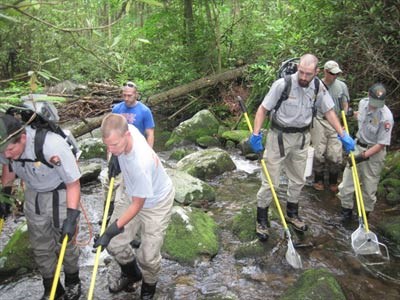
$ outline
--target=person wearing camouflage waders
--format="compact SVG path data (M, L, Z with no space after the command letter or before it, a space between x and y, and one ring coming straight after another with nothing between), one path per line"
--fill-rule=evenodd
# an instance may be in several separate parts
M318 60L313 54L306 54L300 58L297 73L290 75L291 87L287 100L281 102L280 108L276 110L276 105L285 87L285 79L281 78L274 82L257 111L255 116L253 133L248 141L254 152L259 153L263 151L261 128L268 112L270 112L271 127L267 134L266 149L263 154L270 176L275 188L279 187L281 171L285 171L288 178L286 217L287 222L292 224L296 230L305 231L308 227L298 214L299 196L305 181L304 176L308 151L308 147L310 143L310 129L315 109L319 108L324 114L328 121L335 129L347 152L354 149L354 140L343 130L334 110L334 102L322 83L317 90L316 85L319 80L316 76L318 72ZM257 194L257 213L256 232L260 240L265 240L269 238L268 225L268 210L273 198L270 187L263 173L262 175L261 187Z
M328 171L328 175L329 189L335 193L338 191L338 180L339 174L342 170L343 160L342 145L337 138L337 134L335 130L329 123L323 113L317 109L317 115L314 120L311 130L311 143L315 150L313 167L314 175L314 189L321 191L324 190L324 175L325 167ZM337 62L330 60L325 63L324 68L324 76L322 80L333 100L335 105L334 109L340 120L341 117L341 110L347 112L350 99L347 85L336 77L342 72Z
M354 113L358 123L358 131L356 135L357 143L355 153L355 159L357 166L364 204L366 213L368 214L373 211L377 200L376 194L381 172L383 168L386 154L386 147L390 145L392 131L394 123L393 116L389 108L385 105L386 91L384 85L380 83L376 83L370 87L368 97L363 99L359 102L358 111ZM343 174L343 179L339 186L339 192L337 195L341 202L341 220L345 223L351 221L354 202L353 200L354 188L351 166L351 162L348 162Z

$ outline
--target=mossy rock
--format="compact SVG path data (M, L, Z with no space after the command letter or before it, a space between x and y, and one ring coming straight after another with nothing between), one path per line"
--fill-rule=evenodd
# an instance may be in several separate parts
M81 141L80 140L79 147L82 152L81 155L81 159L103 158L105 159L106 157L106 147L100 138L89 138Z
M186 149L180 148L181 149L176 149L170 153L169 159L175 160L179 161L180 160L187 155L193 152L191 151Z
M196 143L196 141L199 137L208 136L213 136L217 134L219 126L219 122L211 112L207 110L201 110L192 117L192 118L181 123L174 129L170 137L164 146L168 149L170 149L174 146L177 146L192 143Z
M347 300L340 285L332 273L325 269L311 269L305 271L299 278L294 285L287 290L279 299L282 300L341 300Z
M222 134L221 137L226 140L235 142L237 144L243 141L248 139L249 135L250 135L249 130L230 130L232 131L227 131Z
M243 208L238 215L237 213L233 219L232 226L232 231L235 236L238 237L241 242L246 242L251 241L257 238L255 231L256 213L256 208Z
M196 139L196 144L200 146L201 148L216 147L221 146L221 144L218 138L213 136L203 136Z
M400 179L392 178L386 178L379 183L378 190L378 196L387 200L388 204L393 205L397 205L400 201Z
M379 231L390 241L391 247L399 256L400 252L400 216L395 216L391 217L385 218L380 221L377 226Z
M252 258L256 258L265 256L266 251L265 247L261 241L255 240L256 241L252 242L245 243L241 245L236 249L235 250L234 255L235 259ZM253 232L254 230L254 225L253 227Z
M0 255L0 277L14 276L16 272L22 272L19 270L32 270L36 268L36 265L33 257L33 253L30 244L28 236L27 227L26 222L19 227L15 231L11 238L3 250Z
M188 173L193 176L203 180L208 179L212 179L219 175L223 174L225 172L235 170L236 166L229 154L225 151L221 149L217 148L211 148L198 151L186 156L177 163L177 169L184 171Z
M196 260L206 258L210 259L217 254L219 246L217 235L217 226L214 220L200 209L186 207L174 206L170 224L168 228L163 246L163 250L169 258L185 264L194 265Z

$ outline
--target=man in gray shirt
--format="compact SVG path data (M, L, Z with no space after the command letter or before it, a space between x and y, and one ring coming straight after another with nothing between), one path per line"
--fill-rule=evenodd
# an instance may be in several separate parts
M63 262L65 275L65 290L59 281L55 296L58 300L65 295L69 299L79 299L81 287L79 276L79 249L74 240L77 225L80 212L79 208L80 200L80 172L75 158L67 142L59 135L53 132L47 132L43 146L43 155L49 166L37 160L35 152L35 136L38 129L22 124L17 118L3 113L0 117L0 160L3 164L1 181L3 186L11 186L17 175L25 183L24 199L24 211L27 221L29 238L36 262L43 279L44 291L43 300L49 299L52 286L60 249L60 243L67 234L69 238Z
M299 195L305 183L304 177L308 148L310 141L310 129L315 109L320 109L328 121L335 129L346 150L353 150L355 142L342 128L333 108L335 104L323 84L317 84L318 60L313 54L305 54L300 59L298 70L295 74L291 75L291 89L287 99L281 102L280 107L275 108L285 87L285 79L281 78L274 82L270 90L257 110L254 125L253 133L250 138L250 144L255 153L259 153L263 150L261 129L268 112L270 112L271 128L267 133L266 149L263 154L274 188L279 188L280 175L283 168L288 178L286 217L287 222L292 224L296 230L305 231L308 227L298 215L298 203ZM262 183L257 195L257 215L256 232L260 240L266 240L269 236L268 227L268 209L272 199L271 188L262 172ZM320 85L318 90L316 84Z

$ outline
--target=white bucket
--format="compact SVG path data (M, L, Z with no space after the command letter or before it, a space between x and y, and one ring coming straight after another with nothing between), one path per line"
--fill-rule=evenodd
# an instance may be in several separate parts
M308 147L307 159L305 171L304 175L304 179L312 175L313 163L314 152L314 148L311 146Z

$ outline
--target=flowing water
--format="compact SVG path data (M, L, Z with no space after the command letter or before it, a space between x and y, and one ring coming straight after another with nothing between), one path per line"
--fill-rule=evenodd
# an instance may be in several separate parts
M193 266L182 265L167 259L162 259L162 269L157 288L157 299L278 299L291 284L295 282L304 270L322 267L326 268L336 275L348 299L400 299L400 258L391 255L389 263L378 257L361 257L354 254L351 244L351 235L359 225L355 222L351 228L343 228L335 219L339 211L340 203L330 191L316 192L308 184L304 187L300 200L301 214L308 222L310 229L306 234L300 235L293 234L292 238L303 263L303 270L295 270L285 261L285 253L287 249L287 241L278 237L284 234L279 220L272 220L271 225L272 234L278 236L277 243L266 247L265 257L257 258L235 259L233 253L240 244L239 240L227 228L227 222L244 207L256 207L256 195L260 182L260 169L257 162L248 161L236 153L231 153L237 167L235 171L227 173L209 183L217 190L216 202L209 206L208 211L219 225L221 246L219 252L211 261L200 260ZM16 276L0 285L0 300L40 299L42 292L41 278L38 274ZM118 276L118 269L114 261L103 251L101 255L93 299L139 299L139 289L132 293L123 292L116 295L108 293L107 276ZM103 194L100 182L82 187L82 200L95 234L101 230L98 221L102 218ZM92 241L87 245L82 245L82 253L80 261L83 293L80 299L86 299L91 279L95 255L92 251ZM8 219L0 240L0 251L4 246L15 225L13 220ZM81 219L79 241L83 243L90 238L87 222ZM376 233L374 225L384 215L374 214L371 220L371 231ZM278 191L278 196L284 209L284 193ZM168 153L161 153L161 157L168 157ZM378 212L383 204L378 204ZM172 166L174 162L166 162ZM286 179L282 177L283 185Z

